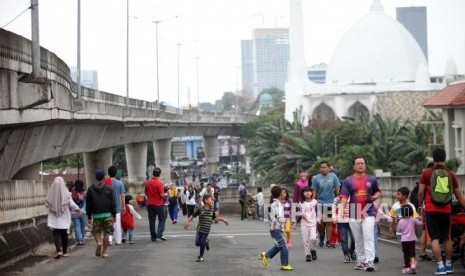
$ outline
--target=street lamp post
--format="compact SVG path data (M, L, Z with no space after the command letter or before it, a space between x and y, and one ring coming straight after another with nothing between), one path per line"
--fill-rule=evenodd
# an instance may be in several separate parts
M158 109L160 107L159 90L159 58L158 51L159 53L158 38L158 24L162 21L160 20L156 21L151 21L154 23L155 23L156 44L156 75L157 87L156 85L157 93L157 105Z
M127 30L126 36L127 34L126 47L127 47L126 52L126 108L129 109L129 0L127 0L127 14L126 18L127 28L126 32Z
M200 95L199 86L199 76L198 61L199 57L194 58L196 59L196 72L197 88L197 102L198 112L200 115L200 98L199 93Z
M78 4L77 33L77 99L80 100L81 98L81 52L80 54L81 46L81 2L82 1L78 0Z
M156 20L151 22L155 24L156 46L156 78L157 84L156 88L157 92L157 105L158 109L160 107L159 88L159 53L158 34L158 24L164 21L168 20L172 18L174 19L178 17L177 16L173 16L175 17L168 18L161 20Z
M236 86L235 101L236 99L235 103L236 107L235 108L235 112L237 116L238 113L238 97L239 89L238 85L239 81L239 71L240 67L236 67Z
M41 69L40 65L41 55L39 37L39 9L38 4L39 6L38 0L31 0L31 20L32 30L31 34L32 46L31 45L32 51L32 76L34 79L41 76Z
M180 48L181 44L179 43L177 43L177 114L179 114L180 102Z

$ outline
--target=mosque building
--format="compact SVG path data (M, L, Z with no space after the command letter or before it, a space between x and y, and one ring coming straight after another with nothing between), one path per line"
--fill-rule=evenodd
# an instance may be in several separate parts
M457 70L453 60L448 60L443 78L430 78L427 61L420 47L413 37L398 21L386 14L380 0L373 0L368 13L352 26L339 42L334 51L327 68L326 83L314 83L308 79L304 55L303 30L303 12L301 0L290 0L290 28L289 32L290 56L288 79L285 86L286 112L285 116L287 120L292 121L296 111L300 109L306 123L313 119L328 120L345 117L352 117L361 112L367 112L372 115L379 114L384 118L419 121L425 119L427 111L422 104L434 94L446 86L449 81L457 78Z

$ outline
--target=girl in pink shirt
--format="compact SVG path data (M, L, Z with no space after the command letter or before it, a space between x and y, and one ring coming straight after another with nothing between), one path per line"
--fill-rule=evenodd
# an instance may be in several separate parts
M414 213L412 208L409 204L401 206L401 211L402 217L398 223L397 230L401 237L402 249L404 257L404 268L402 269L402 273L407 274L415 274L416 272L417 261L415 257L415 245L417 238L415 232L416 226L422 226L422 222L412 217Z

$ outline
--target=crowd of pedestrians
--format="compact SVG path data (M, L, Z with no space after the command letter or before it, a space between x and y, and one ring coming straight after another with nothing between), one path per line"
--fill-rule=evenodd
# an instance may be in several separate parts
M376 271L375 264L379 262L377 246L378 232L377 222L381 219L386 219L389 224L389 233L397 236L400 252L402 252L404 261L400 270L403 274L416 274L418 263L415 246L418 239L416 233L418 229L424 230L420 237L420 261L432 261L431 257L425 253L426 233L430 237L434 259L437 263L437 268L434 274L449 274L454 272L452 265L452 246L450 234L451 195L454 194L456 200L465 208L465 198L459 188L454 172L446 169L445 162L445 150L438 149L433 152L433 163L423 171L418 184L419 193L413 195L417 206L409 202L410 190L406 187L399 187L396 194L396 201L386 214L376 203L382 192L375 177L366 173L366 159L362 156L356 156L353 160L353 174L340 181L337 175L328 162L323 160L320 164L320 173L307 181L307 174L301 173L298 181L295 185L293 202L296 206L292 207L286 198L287 190L273 184L271 188L272 201L268 217L271 235L274 245L269 251L260 253L263 265L267 267L269 262L277 253L281 254L281 270L293 270L288 261L290 245L288 210L297 210L294 216L301 225L301 231L304 250L304 260L308 262L317 260L316 240L319 236L319 247L335 248L335 242L340 241L344 263L356 261L355 270ZM449 183L449 197L446 201L439 203L434 200L437 189L433 174L436 169L445 169L444 183ZM441 254L442 240L445 260Z
M416 274L418 262L432 260L425 252L426 234L431 238L431 245L434 259L437 263L435 274L452 274L452 247L450 233L450 222L451 205L450 198L440 204L436 194L438 190L448 190L465 209L465 198L460 190L454 172L447 170L445 164L446 157L444 149L436 149L433 153L433 164L423 171L418 182L418 194L413 195L407 187L399 187L396 192L396 201L386 214L376 203L382 194L376 177L367 173L367 159L361 155L352 159L353 173L341 181L336 170L326 161L319 162L319 173L313 176L304 172L300 173L290 200L288 189L272 184L270 188L271 195L267 218L264 216L265 200L262 187L258 187L256 195L249 195L246 181L241 181L237 191L240 207L240 219L245 220L249 214L249 201L253 202L253 214L260 220L267 220L273 245L269 250L261 253L262 264L267 267L270 260L280 253L280 270L294 270L289 261L289 251L297 239L292 236L292 231L300 223L303 260L308 262L317 261L317 250L322 247L335 248L337 241L341 247L341 262L355 262L355 270L376 271L375 264L379 262L377 247L378 219L386 219L389 223L389 233L398 237L399 251L403 253L402 274ZM112 243L111 234L116 246L126 242L127 237L130 244L134 244L134 218L143 219L135 210L144 205L147 209L151 242L168 241L164 235L166 219L170 217L172 225L177 223L180 208L187 228L194 218L199 218L194 244L201 249L196 262L203 262L205 250L210 250L209 233L213 223L220 221L228 225L227 221L220 216L219 209L221 190L214 178L203 188L185 182L180 188L173 183L166 187L160 180L161 168L154 168L150 179L145 183L143 199L137 196L137 208L134 208L133 196L126 194L122 181L115 179L116 167L110 166L107 172L97 168L95 176L96 181L86 189L82 181L77 180L69 191L62 177L55 178L44 203L48 210L48 227L52 229L56 249L55 258L68 257L68 235L72 220L77 245L84 245L86 223L92 225L91 231L96 243L95 256L104 258L109 257L108 248ZM421 249L417 260L415 246L417 239L416 232L418 228L423 229L420 239ZM443 244L445 260L441 254L440 240ZM408 200L414 196L415 205ZM445 171L440 177L435 177Z

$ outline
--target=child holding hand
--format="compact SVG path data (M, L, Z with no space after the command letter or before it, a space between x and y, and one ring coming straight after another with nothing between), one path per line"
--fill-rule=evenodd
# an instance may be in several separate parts
M402 218L398 221L397 231L401 237L402 249L404 257L404 268L402 269L402 273L407 274L416 274L417 261L415 257L415 246L417 238L415 232L417 226L421 226L423 225L421 221L413 217L414 211L412 207L408 204L401 206Z
M306 257L306 262L315 261L317 258L316 249L316 241L317 223L320 223L321 217L319 212L317 212L317 200L312 198L313 194L311 188L307 186L302 189L302 198L300 203L301 217L301 232L304 245L304 249Z

